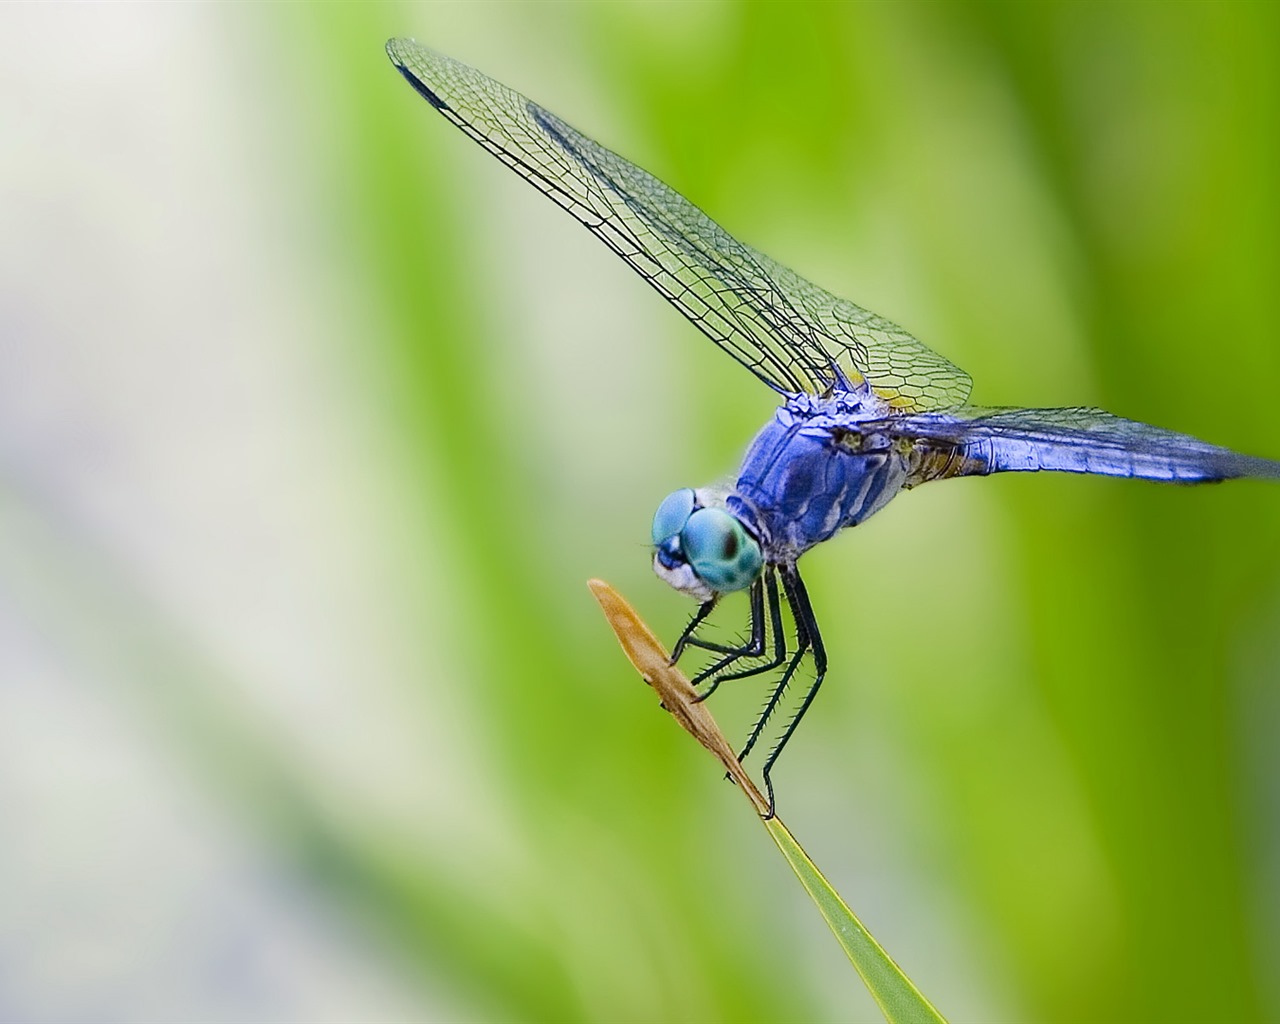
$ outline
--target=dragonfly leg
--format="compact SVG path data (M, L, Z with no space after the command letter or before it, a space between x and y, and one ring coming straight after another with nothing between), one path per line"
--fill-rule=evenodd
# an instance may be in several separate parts
M726 655L692 678L691 682L695 687L742 657L759 657L764 651L765 639L765 620L763 612L763 584L761 579L751 585L749 594L751 630L750 639L743 645L736 647L728 647L722 650L718 649L714 652ZM690 643L699 646L699 640L691 638Z
M797 643L786 668L770 693L739 756L739 760L744 760L755 746L784 695L804 655L810 647L810 641L805 622L799 613L795 587L796 577L794 567L783 567L780 571L782 578L783 588L795 622Z
M803 635L805 646L811 646L814 663L814 678L782 735L768 756L762 769L762 777L766 787L770 811L765 817L773 817L775 802L771 772L782 751L815 698L825 676L827 665L826 653L806 589L795 567L791 566L783 570L783 580L796 622L798 635Z
M763 576L763 587L768 603L768 620L766 625L762 609L753 603L753 649L748 652L743 652L743 656L762 657L770 630L774 639L774 651L772 657L766 662L733 672L721 672L737 658L727 657L691 681L696 685L711 677L711 685L696 698L697 702L707 700L723 681L745 678L773 670L783 663L787 654L787 639L782 620L776 574L772 567L767 567ZM758 634L759 642L754 641Z
M694 634L716 605L716 598L702 604L675 644L669 663L674 665L689 647L727 656L711 670L700 673L692 682L696 684L741 657L760 657L764 652L765 638L762 634L763 610L763 595L761 579L751 585L751 638L742 644L723 644L701 639Z
M677 663L688 645L704 647L704 643L695 639L694 633L714 608L717 600L713 598L701 604L674 646L670 656L669 662L673 665Z

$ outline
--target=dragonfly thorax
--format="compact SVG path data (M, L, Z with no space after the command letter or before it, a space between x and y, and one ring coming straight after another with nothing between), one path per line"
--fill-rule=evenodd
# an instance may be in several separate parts
M653 520L652 537L655 548L653 566L656 574L675 589L705 603L719 593L747 588L759 576L763 563L761 545L742 523L706 493L685 488L672 493L660 505Z
M792 564L805 550L829 538L843 528L861 522L888 503L909 482L909 464L905 451L872 425L883 421L885 410L867 393L840 392L827 399L805 394L791 397L755 437L744 459L733 491L726 499L726 509L762 540L766 561L777 564Z

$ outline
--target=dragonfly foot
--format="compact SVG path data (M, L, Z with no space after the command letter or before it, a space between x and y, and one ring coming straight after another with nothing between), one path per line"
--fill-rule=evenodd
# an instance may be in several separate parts
M768 821L772 819L776 816L776 801L772 783L767 773L763 777L766 789L768 804L766 812L761 815L763 821Z

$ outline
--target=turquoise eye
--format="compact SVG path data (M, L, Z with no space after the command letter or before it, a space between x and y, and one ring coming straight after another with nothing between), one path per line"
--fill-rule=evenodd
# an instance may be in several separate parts
M684 488L669 495L663 500L655 514L652 529L652 537L654 545L660 545L667 539L680 533L689 519L695 507L695 494L692 489Z
M681 548L698 578L714 590L723 592L746 588L756 579L762 566L762 556L759 544L751 537L736 518L720 508L701 508L691 514L681 533Z

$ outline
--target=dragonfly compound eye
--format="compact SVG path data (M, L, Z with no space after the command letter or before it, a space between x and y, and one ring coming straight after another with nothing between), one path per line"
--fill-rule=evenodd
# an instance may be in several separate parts
M660 546L666 541L679 535L684 528L695 508L696 502L695 493L690 487L675 491L663 500L655 514L652 529L652 541L655 546Z
M736 518L720 508L701 508L691 514L681 533L681 543L685 556L699 579L715 591L723 592L743 589L749 586L760 573L763 559L760 547Z

